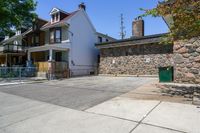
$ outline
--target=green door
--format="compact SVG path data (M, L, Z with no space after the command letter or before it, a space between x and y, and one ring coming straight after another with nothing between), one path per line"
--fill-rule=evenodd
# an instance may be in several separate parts
M159 81L162 82L172 82L173 80L173 67L160 67L159 70Z

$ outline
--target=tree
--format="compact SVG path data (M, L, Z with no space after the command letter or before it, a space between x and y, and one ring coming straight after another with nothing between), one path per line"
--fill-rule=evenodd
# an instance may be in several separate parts
M27 27L31 25L32 23L32 22L36 16L36 15L34 12L36 8L37 3L32 0L0 0L0 35L9 35L11 34L13 29L19 29L23 27Z
M146 12L141 16L146 16L150 15L154 17L158 17L161 16L165 18L168 22L169 28L170 28L170 32L166 39L169 41L173 41L183 39L189 39L193 37L200 36L200 0L166 0L161 2L153 9L148 10L144 9L140 9Z

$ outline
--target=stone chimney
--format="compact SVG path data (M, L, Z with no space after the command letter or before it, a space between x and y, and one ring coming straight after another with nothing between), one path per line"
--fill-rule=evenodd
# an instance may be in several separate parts
M140 37L144 36L144 19L143 21L142 17L139 17L135 19L132 24L132 36L135 37Z
M82 10L86 11L86 6L83 1L80 5L79 3L79 6L78 6L80 10Z

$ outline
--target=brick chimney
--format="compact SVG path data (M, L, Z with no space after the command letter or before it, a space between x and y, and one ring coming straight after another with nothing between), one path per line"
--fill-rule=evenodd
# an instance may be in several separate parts
M144 19L143 21L142 17L138 17L137 19L136 17L132 24L132 36L135 37L140 37L144 36Z
M80 5L79 3L79 6L78 6L80 10L82 10L86 11L86 6L83 1Z

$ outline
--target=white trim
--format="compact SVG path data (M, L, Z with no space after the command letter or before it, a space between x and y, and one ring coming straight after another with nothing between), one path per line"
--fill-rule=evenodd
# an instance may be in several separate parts
M68 51L70 49L70 45L68 44L63 44L65 45L59 44L50 44L52 45L47 45L35 47L27 49L29 53L30 52L34 52L47 51L52 49L53 50L64 51Z
M58 8L53 8L50 12L49 14L52 15L61 11ZM54 10L55 10L55 11ZM54 12L53 11L54 11ZM53 13L52 13L53 12Z

